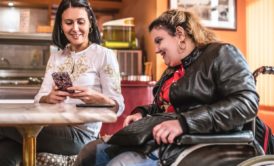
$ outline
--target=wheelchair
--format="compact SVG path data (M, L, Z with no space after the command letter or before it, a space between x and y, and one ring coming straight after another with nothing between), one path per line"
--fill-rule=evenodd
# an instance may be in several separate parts
M177 145L193 145L190 147L183 151L172 164L172 166L192 166L196 165L205 166L274 166L274 155L266 155L263 149L255 139L255 119L244 126L249 130L245 130L227 134L189 135L184 135L177 139L176 142ZM274 74L274 67L268 66L262 66L254 71L253 74L255 81L260 74Z
M263 149L260 145L255 138L255 131L256 117L254 120L244 125L244 129L240 131L218 134L209 134L183 135L177 138L175 142L178 146L182 145L188 147L182 151L171 165L172 166L274 166L274 155L266 155ZM107 142L103 139L98 139L98 140L91 142L81 150L75 163L75 166L82 165L83 163L88 164L95 159L90 157L89 152L94 150L97 144ZM253 74L255 81L259 74L274 74L274 67L263 66L255 71ZM168 165L169 161L162 161L163 165Z

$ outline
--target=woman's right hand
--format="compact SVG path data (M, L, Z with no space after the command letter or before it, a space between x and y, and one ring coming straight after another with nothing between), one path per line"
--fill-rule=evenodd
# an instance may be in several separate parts
M43 100L40 100L41 103L45 103L54 104L63 102L66 98L66 97L70 95L68 92L58 90L58 87L56 86L54 86L51 91L47 96L43 96L42 99Z
M140 113L135 113L135 114L127 116L125 120L124 119L123 127L125 127L131 123L135 121L137 121L141 119L142 118L142 114Z

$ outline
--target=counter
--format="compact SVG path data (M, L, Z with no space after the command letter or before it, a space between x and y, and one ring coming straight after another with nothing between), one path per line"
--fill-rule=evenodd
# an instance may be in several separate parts
M0 86L0 100L33 100L35 95L38 91L40 88L40 86L21 86L17 87L13 86Z

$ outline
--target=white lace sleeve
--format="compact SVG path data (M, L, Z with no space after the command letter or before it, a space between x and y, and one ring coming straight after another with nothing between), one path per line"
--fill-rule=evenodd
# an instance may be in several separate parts
M51 74L54 67L54 62L55 56L53 55L51 55L48 61L44 77L43 82L40 89L34 98L34 102L37 103L39 102L41 97L44 96L48 95L50 92L52 88L54 83L53 84L53 80Z
M105 54L102 65L99 72L100 76L100 80L102 87L102 93L116 101L119 105L119 109L117 113L117 115L121 115L124 110L124 101L123 97L121 93L121 80L118 62L116 56L112 50L108 49L106 49Z

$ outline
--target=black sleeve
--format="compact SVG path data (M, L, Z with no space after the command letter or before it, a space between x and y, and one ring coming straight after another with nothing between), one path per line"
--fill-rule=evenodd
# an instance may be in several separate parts
M156 104L149 104L151 105L137 106L131 113L131 114L140 113L141 113L143 117L148 116L146 115L151 115L155 113L158 113L159 112L158 108Z
M216 92L221 96L217 101L207 105L204 105L193 110L182 113L181 114L186 121L189 133L207 133L227 131L231 130L243 125L243 124L252 120L256 116L258 107L259 97L256 91L255 82L253 77L244 58L241 54L238 49L233 46L226 44L220 48L219 52L217 52L215 57L212 61L213 67L210 69L213 74L214 72L214 80L216 88Z

